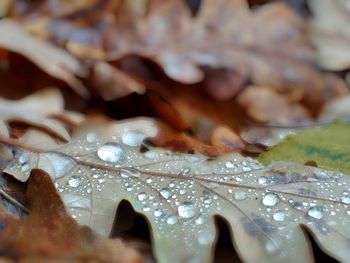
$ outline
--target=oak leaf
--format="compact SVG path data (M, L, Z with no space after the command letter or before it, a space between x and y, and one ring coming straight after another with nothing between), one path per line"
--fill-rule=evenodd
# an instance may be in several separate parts
M134 130L127 125L119 127L113 124L98 121L81 126L69 143L54 150L37 149L23 145L15 148L15 157L5 171L23 182L29 179L31 169L40 168L49 173L67 208L79 223L90 226L94 230L107 236L111 231L117 207L121 200L128 200L137 212L145 215L151 227L155 254L158 262L211 262L216 235L214 216L224 217L227 221L233 236L235 246L242 259L246 262L312 262L313 258L305 235L300 227L301 225L312 231L317 241L325 251L341 261L347 261L349 257L349 223L348 206L350 202L348 194L349 177L339 173L287 162L278 162L265 166L250 158L245 158L237 154L225 155L210 161L202 155L173 153L159 149L154 149L141 153L139 148L150 127L144 126L146 133ZM11 145L12 141L6 139L4 143Z

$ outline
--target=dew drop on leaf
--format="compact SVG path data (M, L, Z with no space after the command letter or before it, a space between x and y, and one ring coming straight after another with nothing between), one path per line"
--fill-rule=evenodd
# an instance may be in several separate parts
M172 194L171 195L171 190L169 188L165 187L164 189L163 187L160 191L161 195L166 199L169 199L170 198Z
M146 151L148 152L144 153L144 156L149 159L151 160L155 160L159 159L159 154L155 151Z
M178 221L178 219L176 215L172 215L168 217L166 221L168 223L166 224L172 225L176 224Z
M188 201L186 201L182 203L178 206L178 213L180 217L187 218L191 218L195 216L196 215L196 211L195 206L192 202Z
M311 217L320 220L318 219L322 219L324 215L323 208L319 206L314 206L316 207L312 207L308 210L307 214Z
M225 164L226 168L232 169L237 167L235 163L232 161L227 161Z
M187 167L183 167L185 168L182 168L179 174L183 176L186 176L190 174L191 170L191 169Z
M143 192L140 192L137 197L139 201L145 201L148 197L147 193Z
M282 211L278 211L273 214L273 219L276 221L280 221L278 222L284 221L286 216L285 214L286 213Z
M204 223L205 221L205 219L203 215L200 215L196 218L195 223L198 225L200 225Z
M268 183L268 179L264 176L263 176L258 179L258 183L261 185L266 185Z
M21 154L18 159L18 161L21 163L19 164L24 164L28 162L29 160L29 155L26 153Z
M273 193L268 193L263 197L262 202L262 204L266 206L274 206L278 204L280 200L278 196L279 195L277 195Z
M154 215L156 217L160 217L163 213L162 209L158 208L156 210L155 208Z
M108 143L103 145L98 149L97 154L100 159L106 162L113 163L120 161L124 159L124 155L123 150L118 144L110 143Z
M122 137L122 142L126 145L134 147L140 146L142 143L145 137L145 136L143 133L135 131L129 131L125 133L124 134Z
M86 136L86 140L88 143L92 143L96 141L97 137L98 136L94 133L90 132L91 133L87 133Z
M242 200L246 199L247 195L248 194L244 191L237 191L234 195L235 200L241 201Z
M350 196L343 196L341 199L342 202L346 204L350 204Z
M81 178L78 176L75 175L71 176L68 180L68 185L71 187L75 188L79 187L81 182Z

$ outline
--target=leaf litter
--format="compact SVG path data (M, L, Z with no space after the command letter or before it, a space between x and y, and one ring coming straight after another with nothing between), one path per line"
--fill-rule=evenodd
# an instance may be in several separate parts
M318 244L337 260L348 262L348 177L338 172L286 162L275 162L264 166L253 159L237 154L238 152L255 156L289 135L311 127L322 125L336 118L348 119L349 111L347 104L349 91L344 81L346 72L335 74L320 70L319 66L334 70L347 70L347 59L344 24L347 7L343 0L327 8L330 0L309 1L313 16L309 25L284 4L265 1L248 1L254 8L249 8L246 1L203 1L195 13L180 1L167 0L123 1L28 1L16 0L0 5L0 15L7 18L0 21L0 53L1 95L16 98L48 86L58 86L64 94L66 107L88 114L64 111L63 99L57 90L51 89L14 102L4 99L0 100L1 167L21 181L33 180L29 172L34 168L40 168L49 174L68 211L80 223L88 225L102 235L110 234L118 204L123 200L129 201L137 212L145 215L151 227L156 260L163 262L211 262L218 236L214 223L215 217L223 217L228 223L234 245L241 258L247 262L313 261L312 251L303 231L309 229ZM29 212L29 219L38 215L36 210L27 211L28 203L23 198L23 184L1 174L0 187L0 206L8 214L21 218L10 225L14 233L4 236L4 242L10 242L9 236L17 236L16 226L30 228L40 222L42 215L26 225L23 212ZM161 119L140 118L114 123L90 120L90 114L118 118L155 116ZM42 224L63 224L53 217ZM38 245L46 240L38 228ZM309 36L319 48L317 54L309 41ZM306 163L316 166L318 162L316 157ZM17 241L27 243L32 239L28 237ZM181 154L174 151L205 154ZM45 190L35 194L44 197ZM340 162L335 169L347 165ZM48 195L55 193L51 185ZM154 145L173 150L153 148Z
M276 162L266 167L253 159L234 154L224 155L215 160L208 160L204 156L196 154L179 154L155 148L141 154L139 148L145 135L138 131L125 129L126 125L120 127L103 122L86 124L89 128L82 127L68 144L60 145L57 149L48 151L36 149L16 147L15 159L4 170L21 181L27 181L31 169L38 168L49 173L68 210L79 223L89 226L100 234L108 235L111 231L118 203L122 200L128 200L136 211L145 215L151 227L155 254L158 262L204 262L211 262L213 248L216 238L214 220L214 216L220 215L228 221L233 237L235 246L243 260L247 262L313 262L313 257L306 238L300 226L310 229L321 246L339 261L346 261L349 257L349 235L348 231L350 198L348 186L350 178L340 173L286 162ZM151 127L144 126L146 134Z

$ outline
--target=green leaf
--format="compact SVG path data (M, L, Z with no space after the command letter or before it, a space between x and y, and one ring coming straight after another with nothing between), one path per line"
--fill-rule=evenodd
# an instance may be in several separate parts
M340 171L345 173L350 174L350 123L342 121L336 121L323 127L314 128L306 130L296 135L289 136L283 141L275 146L270 148L268 151L260 155L259 160L263 163L268 163L279 160L289 161L303 163L310 161L315 161L319 167L327 169Z

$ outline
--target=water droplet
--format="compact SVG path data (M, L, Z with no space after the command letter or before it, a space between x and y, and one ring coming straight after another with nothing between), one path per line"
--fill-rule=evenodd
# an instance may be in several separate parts
M68 185L71 187L75 188L80 186L81 178L78 176L74 175L70 177L68 181Z
M196 218L195 223L199 225L200 225L204 223L205 221L205 219L203 215L200 215Z
M89 132L89 133L86 134L86 139L88 143L92 143L96 141L97 137L98 136L94 133Z
M155 208L154 215L156 217L160 217L163 213L162 209L158 208L156 210Z
M124 134L122 137L122 142L126 145L134 147L140 146L142 143L145 137L146 136L142 133L137 131L129 131L125 133Z
M324 215L323 208L319 206L313 206L315 207L311 207L308 211L307 213L310 217L320 220L318 219L322 219Z
M267 252L273 254L271 253L275 253L278 249L278 247L271 241L269 241L265 243L265 248Z
M252 171L252 168L249 166L243 166L242 169L243 172L247 172Z
M268 183L268 179L264 176L263 176L258 179L258 183L261 185L266 185Z
M134 190L135 189L131 186L130 186L126 188L126 191L130 192Z
M226 168L232 169L237 167L237 165L232 161L227 161L225 164Z
M156 160L159 159L159 154L157 152L153 151L147 151L144 155L145 157L152 160Z
M85 191L89 194L92 193L92 188L89 188Z
M239 201L243 200L247 198L247 193L244 191L237 191L234 195L235 200L239 200Z
M140 192L137 197L138 197L138 198L139 201L143 201L147 199L148 197L147 193L143 192Z
M187 218L191 218L196 215L196 211L195 206L192 202L186 201L182 203L178 206L178 213L180 217Z
M26 153L24 153L20 155L18 161L19 159L20 164L24 164L28 162L29 160L29 155Z
M124 159L124 155L123 150L118 144L111 143L107 143L100 147L97 152L98 157L103 161L112 163L120 161Z
M105 177L102 177L98 179L98 183L102 184L103 183L107 180L106 179Z
M346 204L350 204L350 196L343 196L341 199L342 202Z
M149 206L146 206L141 209L145 212L147 212L151 211L151 208Z
M190 174L191 170L191 169L187 167L183 167L185 168L182 168L179 174L183 176L186 176Z
M273 214L273 219L276 221L284 221L286 216L284 212L282 211L278 211Z
M172 215L168 217L166 222L168 223L166 224L172 225L176 224L178 221L178 219L176 215Z
M29 163L24 163L26 164L23 164L21 169L23 172L27 172L30 171L31 167Z
M163 187L160 191L161 194L165 199L169 199L170 198L172 194L170 189L166 187L164 189Z
M208 233L207 233L202 232L198 234L198 238L197 239L199 244L203 245L207 245L211 244L214 240L214 236Z
M263 197L262 202L262 204L266 206L274 206L278 204L280 200L278 196L279 195L277 195L273 193L268 193Z

